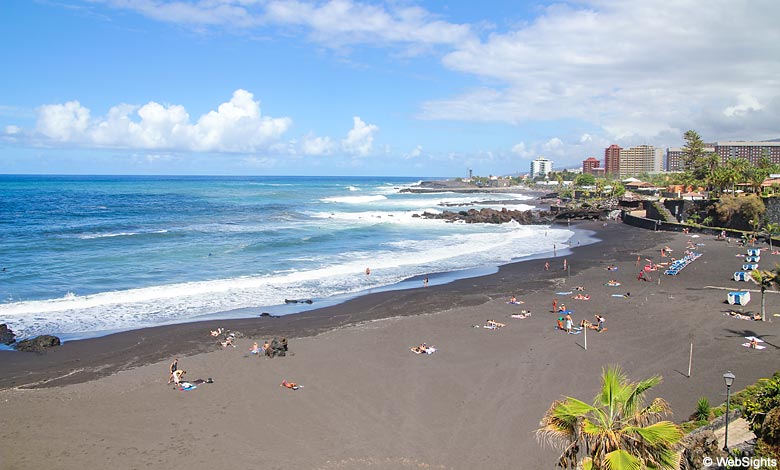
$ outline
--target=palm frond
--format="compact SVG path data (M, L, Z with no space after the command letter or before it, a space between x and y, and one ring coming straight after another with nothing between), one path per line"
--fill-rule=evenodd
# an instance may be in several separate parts
M618 449L607 454L604 460L606 470L641 470L642 464L640 460L624 450Z
M635 433L642 437L643 443L652 447L663 446L669 446L677 443L682 438L683 434L679 427L675 424L669 421L663 421L647 426L635 426L623 428L623 431L629 433Z

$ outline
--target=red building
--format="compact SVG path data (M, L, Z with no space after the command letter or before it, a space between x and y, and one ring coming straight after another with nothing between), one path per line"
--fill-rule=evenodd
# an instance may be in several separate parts
M611 144L608 148L605 149L605 157L604 161L606 174L616 176L620 174L620 155L621 147L615 144Z
M600 167L600 161L594 157L590 157L582 162L582 174L600 174L600 172L593 170Z

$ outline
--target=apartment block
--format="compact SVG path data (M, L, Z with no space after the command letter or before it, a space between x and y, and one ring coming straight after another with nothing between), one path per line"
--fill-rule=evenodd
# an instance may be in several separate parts
M553 162L543 157L539 157L531 162L530 171L530 175L532 179L536 178L538 176L546 176L553 171Z

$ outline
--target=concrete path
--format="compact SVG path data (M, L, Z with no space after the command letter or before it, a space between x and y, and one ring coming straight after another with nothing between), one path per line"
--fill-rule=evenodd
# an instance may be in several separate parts
M729 422L729 437L728 444L730 448L747 441L753 440L756 436L749 428L747 421L742 418L738 418L735 420ZM713 430L719 444L719 448L722 448L724 443L725 427L726 426Z

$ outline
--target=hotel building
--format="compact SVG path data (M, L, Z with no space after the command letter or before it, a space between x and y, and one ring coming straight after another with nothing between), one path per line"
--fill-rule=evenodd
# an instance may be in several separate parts
M531 179L541 176L545 177L553 171L553 162L543 157L539 157L531 162L530 171L530 175Z
M612 176L618 176L620 173L620 155L621 147L615 144L613 144L606 148L605 151L604 166L606 174Z

